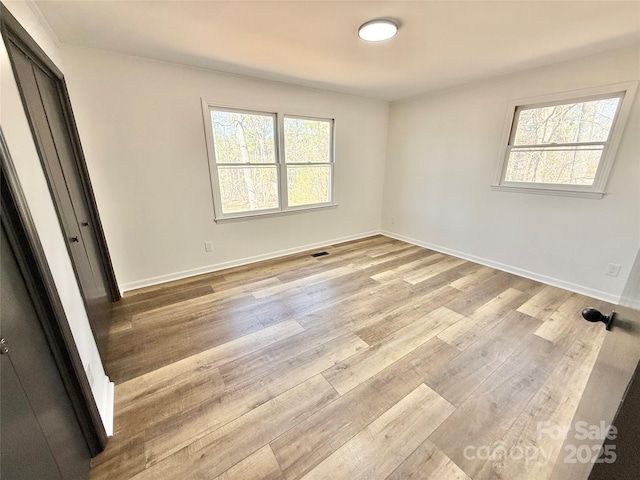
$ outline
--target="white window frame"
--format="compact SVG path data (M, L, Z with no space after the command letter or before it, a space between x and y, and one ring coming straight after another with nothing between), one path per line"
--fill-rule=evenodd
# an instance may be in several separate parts
M202 99L202 106L211 186L214 208L214 222L220 222L302 212L312 210L337 207L335 181L335 117L331 115L313 116L287 112L275 109L269 109L214 103ZM278 208L229 213L223 213L218 172L218 166L216 162L211 111L225 111L241 113L272 116L274 120L274 146L278 187ZM286 164L285 157L284 134L284 117L291 118L322 121L330 123L330 162L321 165L329 165L331 170L330 187L331 200L327 202L296 206L288 206L288 193L287 166L303 165L301 166L320 165L319 163L307 163L303 164L291 163ZM244 164L231 163L223 165L236 166L244 166ZM253 165L274 165L273 163Z
M639 82L628 82L617 84L511 101L508 106L503 137L501 145L502 156L499 160L492 189L498 191L581 197L598 199L604 197L606 184L613 165L618 147L623 134L624 128L631 110L637 87ZM592 185L572 185L506 181L505 177L510 153L512 147L511 143L515 133L519 113L522 109L539 108L572 102L581 102L609 97L620 93L621 99L607 142L599 142L604 144L604 149Z
M335 122L333 118L327 118L306 116L294 114L283 114L279 115L280 136L281 146L280 144L282 172L282 197L283 209L287 211L305 210L311 208L320 208L334 205L334 185L335 177L334 154L335 136L334 134ZM330 161L326 163L306 162L308 163L298 163L286 162L286 155L284 133L284 122L285 118L327 122L330 124ZM330 178L331 185L330 187L331 201L309 205L289 206L288 201L288 167L303 166L312 166L315 165L329 165L331 169Z

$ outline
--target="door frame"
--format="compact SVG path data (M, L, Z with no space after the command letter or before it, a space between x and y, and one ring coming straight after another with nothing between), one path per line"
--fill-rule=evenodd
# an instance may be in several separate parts
M90 215L90 225L95 234L102 268L106 276L108 293L111 301L115 302L121 299L121 295L116 279L89 175L76 124L64 75L29 34L0 1L0 32L5 43L19 90L23 90L14 66L11 50L8 46L9 41L22 51L41 68L55 79L57 86L57 92L62 106L67 128L73 148L74 162L81 181L84 200ZM45 158L38 141L38 137L31 122L29 122L31 131L45 175L49 175ZM23 96L21 94L24 110L29 111ZM48 180L49 189L53 199L55 198ZM59 221L62 225L60 214L56 208ZM67 248L70 258L71 254L67 243Z
M1 220L39 318L58 370L68 394L90 452L93 457L105 449L108 437L88 380L50 269L9 152L1 126L0 127L0 172Z

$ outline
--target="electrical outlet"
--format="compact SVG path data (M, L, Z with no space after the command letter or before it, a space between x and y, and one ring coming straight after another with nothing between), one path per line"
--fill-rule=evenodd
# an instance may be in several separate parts
M212 252L213 250L213 243L212 241L208 241L204 243L206 253L207 252Z
M390 220L392 225L395 225L395 216L391 216Z
M621 265L610 263L608 266L605 274L612 277L617 277L621 269Z

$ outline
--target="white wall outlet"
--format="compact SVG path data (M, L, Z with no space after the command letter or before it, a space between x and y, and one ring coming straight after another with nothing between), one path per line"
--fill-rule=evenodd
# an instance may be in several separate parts
M395 225L395 216L392 216L390 217L391 225Z
M206 241L204 244L206 253L207 252L212 252L213 250L213 242L211 241Z
M613 277L617 277L620 272L621 268L621 265L610 263L607 268L606 273L606 275Z

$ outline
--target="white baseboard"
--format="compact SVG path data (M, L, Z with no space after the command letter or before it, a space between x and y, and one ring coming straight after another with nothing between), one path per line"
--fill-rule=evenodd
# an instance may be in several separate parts
M104 412L103 424L104 424L106 432L108 436L112 436L114 429L114 412L115 406L114 387L115 389L114 383L109 381L106 387L104 396L103 401L103 407L102 412Z
M445 247L433 244L384 230L376 230L295 247L265 254L242 258L234 260L145 279L120 285L120 290L124 292L203 274L210 273L221 270L302 252L325 246L364 238L380 234L412 244L450 255L533 280L618 305L620 301L620 296L533 272L516 267Z
M356 240L380 234L380 230L372 231L323 241L299 246L266 254L243 258L183 271L168 274L127 283L118 286L122 293L141 288L160 284L202 274L211 273L216 271L280 257L334 244Z
M380 233L386 236L409 243L470 261L503 271L556 287L608 302L614 304L618 304L620 300L620 296L587 287L533 272L509 265L504 264L473 255L408 237L383 230Z
M640 299L635 299L621 298L619 304L622 306L635 310L640 310Z

